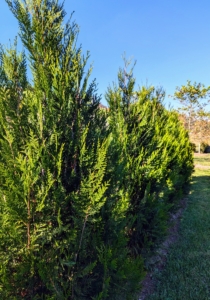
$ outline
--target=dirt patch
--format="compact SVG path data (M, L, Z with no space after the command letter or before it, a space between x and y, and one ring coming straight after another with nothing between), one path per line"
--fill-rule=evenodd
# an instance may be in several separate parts
M169 250L170 246L176 242L178 238L178 231L180 223L180 220L184 210L185 210L187 202L187 198L183 199L182 199L180 203L180 207L176 213L170 215L168 234L165 240L156 251L155 255L151 257L148 263L149 266L152 266L150 271L147 274L144 280L141 282L142 288L141 292L139 296L139 300L144 300L150 295L153 293L157 282L153 276L154 275L154 271L161 271L164 267L166 263Z

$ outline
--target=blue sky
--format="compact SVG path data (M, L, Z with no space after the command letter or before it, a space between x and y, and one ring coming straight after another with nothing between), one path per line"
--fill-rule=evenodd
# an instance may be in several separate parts
M109 84L117 80L117 74L119 67L123 65L122 56L125 51L128 58L133 57L137 62L134 73L136 79L137 85L146 85L162 86L166 91L166 95L173 94L176 87L185 84L187 80L201 82L207 86L210 85L210 24L209 20L210 6L210 0L187 0L132 0L128 1L122 0L65 0L65 8L69 16L75 10L74 19L80 27L80 32L78 44L82 44L83 51L89 50L91 55L89 62L94 64L92 78L96 78L98 85L98 93L102 95L102 102L105 103L103 96ZM13 40L18 31L18 24L12 14L9 10L4 0L0 0L0 43L9 45L9 39ZM165 103L167 107L170 101L176 108L176 104L166 96Z

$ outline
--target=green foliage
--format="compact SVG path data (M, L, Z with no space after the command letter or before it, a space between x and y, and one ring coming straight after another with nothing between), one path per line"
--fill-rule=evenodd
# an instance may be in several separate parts
M196 144L191 142L190 144L191 146L192 151L195 152L196 152Z
M180 195L189 180L192 170L192 153L187 133L180 124L176 113L167 111L161 103L165 93L152 87L134 90L133 67L130 72L121 69L118 75L119 84L109 88L106 95L109 105L109 111L100 110L95 81L88 84L91 68L87 69L88 54L83 57L81 47L77 49L78 25L70 22L63 26L65 12L62 4L57 1L35 0L24 1L14 0L5 0L19 23L20 36L25 52L18 54L16 40L12 49L0 49L0 237L0 299L68 299L72 300L93 299L132 299L145 273L141 254L151 247L156 239L166 230L168 212L174 205L176 196ZM32 81L27 79L27 67L31 69Z
M19 23L21 40L26 50L33 78L31 84L27 78L27 61L24 53L19 55L16 50L16 43L12 49L1 49L0 84L0 146L1 150L0 163L1 176L0 181L1 208L0 245L0 298L53 299L89 299L96 297L114 299L116 293L122 293L121 288L127 280L126 272L130 273L136 269L131 278L142 278L143 260L138 259L139 263L130 260L126 246L126 237L124 233L125 213L128 207L128 198L121 188L121 175L117 172L124 167L119 156L119 149L109 134L106 123L106 116L98 108L100 99L96 93L96 85L93 81L88 87L88 80L91 70L85 73L88 56L84 57L80 48L75 47L79 28L74 24L62 25L65 14L63 7L56 1L6 1ZM117 171L111 167L110 150L116 148L119 162ZM130 285L123 291L124 295L130 293L134 285Z
M109 119L109 123L113 132L120 131L115 136L115 140L121 141L121 147L126 165L125 169L124 188L127 192L130 199L130 203L127 215L127 235L129 240L128 245L133 256L143 253L152 246L155 240L164 233L167 227L168 212L175 204L175 199L181 195L190 178L193 167L191 147L189 141L188 134L180 123L177 114L166 110L161 103L164 96L164 91L160 89L155 90L152 86L148 88L143 87L137 91L134 90L135 81L133 77L133 68L129 71L127 71L130 62L125 62L125 68L120 70L118 76L119 84L109 88L106 95L110 110Z
M195 130L196 132L195 123L197 119L201 120L210 115L205 110L206 103L205 99L209 96L210 86L206 88L203 84L194 82L193 84L188 80L186 85L184 85L180 87L176 87L176 90L173 96L174 100L178 101L181 103L182 107L178 109L178 111L185 114L187 120L187 125L186 127L189 132L189 134L192 134ZM201 123L197 125L201 126ZM199 132L200 134L200 129Z
M202 142L200 145L200 152L202 153L206 153L206 152L208 145L206 142Z
M205 88L205 86L200 83L196 83L196 82L193 84L188 80L186 85L181 86L181 88L177 87L177 88L174 94L174 98L178 99L180 102L187 106L187 105L190 106L194 104L200 105L199 103L199 99L205 99L209 91L210 87Z

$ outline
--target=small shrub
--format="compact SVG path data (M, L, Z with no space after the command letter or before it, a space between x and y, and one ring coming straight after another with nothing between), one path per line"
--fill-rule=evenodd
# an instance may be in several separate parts
M207 150L208 144L206 142L202 142L200 145L200 153L206 153L206 148Z
M193 152L196 152L196 144L192 142L191 141L190 145Z

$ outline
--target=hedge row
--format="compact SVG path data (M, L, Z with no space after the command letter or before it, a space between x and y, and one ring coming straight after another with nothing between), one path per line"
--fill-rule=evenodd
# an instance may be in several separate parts
M162 103L164 96L163 91L149 87L136 90L132 71L120 70L118 75L119 83L107 89L106 98L109 106L108 110L99 109L100 97L97 96L95 81L88 85L89 71L85 77L86 64L88 56L83 58L81 48L75 47L79 28L73 23L62 26L65 13L63 6L56 1L32 0L26 2L6 0L20 26L20 37L27 54L17 52L16 44L9 49L1 49L0 54L0 231L0 299L95 299L134 299L134 292L139 289L139 283L145 274L143 256L152 246L158 237L163 235L167 227L168 212L172 209L188 184L193 167L191 148L187 133L180 123L176 114L165 109ZM27 76L27 63L30 67L33 79L29 80Z

